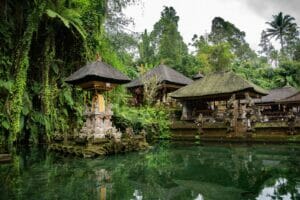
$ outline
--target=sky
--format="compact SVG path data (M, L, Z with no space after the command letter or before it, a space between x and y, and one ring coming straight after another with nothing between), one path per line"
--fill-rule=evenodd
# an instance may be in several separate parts
M266 22L271 20L273 15L277 14L281 11L285 14L289 14L295 18L297 24L300 24L300 0L141 0L140 4L127 7L124 12L127 17L133 18L135 24L128 27L128 29L137 32L142 32L147 28L150 32L153 28L153 26L160 18L160 14L164 6L170 6L174 7L180 19L178 26L179 31L187 44L190 43L194 34L201 35L210 32L211 27L211 23L214 17L222 17L223 19L232 23L238 28L246 33L246 40L254 50L259 50L259 46L261 31L267 28Z

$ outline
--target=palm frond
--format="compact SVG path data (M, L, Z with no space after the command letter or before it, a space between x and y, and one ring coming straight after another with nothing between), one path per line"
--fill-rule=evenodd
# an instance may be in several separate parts
M80 14L75 11L72 11L72 9L66 9L63 11L62 12L63 16L60 14L50 9L48 9L47 8L46 13L50 18L57 18L68 28L70 28L72 26L80 35L83 39L85 39L87 34L86 35L86 31L81 27L82 23L80 19Z

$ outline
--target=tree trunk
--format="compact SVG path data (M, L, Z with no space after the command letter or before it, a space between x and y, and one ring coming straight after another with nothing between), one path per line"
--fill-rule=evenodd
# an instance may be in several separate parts
M281 33L280 38L280 42L281 48L281 52L283 52L283 37Z

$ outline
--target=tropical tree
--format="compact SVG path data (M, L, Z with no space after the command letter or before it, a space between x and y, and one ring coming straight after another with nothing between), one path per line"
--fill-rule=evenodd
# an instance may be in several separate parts
M194 45L196 48L197 52L196 57L198 61L199 65L199 70L197 70L203 72L201 73L206 73L214 71L225 71L230 69L231 65L232 62L235 57L230 48L231 47L229 43L225 42L220 43L216 44L209 44L208 39L200 35L199 39L194 39Z
M146 29L141 35L141 41L138 45L139 55L139 59L138 64L149 64L153 63L155 59L154 56L154 48L152 44L152 42L150 36L147 31Z
M274 39L279 40L281 46L281 50L283 50L285 42L286 43L287 43L287 39L291 37L291 35L295 35L295 34L297 31L297 24L293 21L295 21L295 18L289 15L283 15L282 11L281 13L280 11L277 15L273 15L273 17L272 21L268 22L266 22L270 27L266 29L266 36L272 38L276 38Z
M188 53L187 45L184 43L183 39L178 30L178 26L179 16L177 16L175 9L172 7L165 7L161 13L161 17L159 21L155 23L154 28L150 35L156 54L156 63L163 61L165 64L169 64L175 67L177 70L182 71L182 65L183 59Z
M219 17L215 17L212 22L211 31L208 35L208 40L214 44L224 43L225 42L229 44L230 46L231 51L235 54L237 59L242 60L248 60L252 59L256 56L254 51L250 48L249 44L247 43L245 39L246 33L242 31L229 21L225 21L223 18Z

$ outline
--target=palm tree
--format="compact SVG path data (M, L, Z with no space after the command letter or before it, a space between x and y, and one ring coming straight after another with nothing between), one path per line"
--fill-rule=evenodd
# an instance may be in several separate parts
M271 26L271 27L266 30L266 36L269 37L274 38L274 36L276 40L280 40L281 50L283 50L284 38L286 36L290 35L294 32L297 31L297 24L293 21L295 21L295 18L289 15L283 15L283 13L281 11L279 14L275 15L273 15L273 20L270 22L265 22Z

